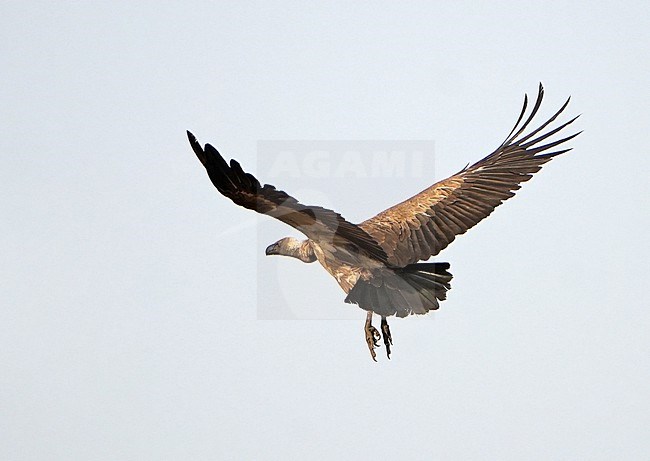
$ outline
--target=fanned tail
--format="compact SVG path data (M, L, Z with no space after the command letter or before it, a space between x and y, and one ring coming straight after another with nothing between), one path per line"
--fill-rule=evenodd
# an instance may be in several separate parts
M344 302L357 304L363 309L384 316L396 315L401 318L413 314L424 314L431 310L439 309L439 301L446 299L446 292L451 288L450 283L453 276L447 271L450 267L449 263L436 263L411 264L399 269L385 268L379 269L373 273L373 277L368 280L359 279L346 298Z

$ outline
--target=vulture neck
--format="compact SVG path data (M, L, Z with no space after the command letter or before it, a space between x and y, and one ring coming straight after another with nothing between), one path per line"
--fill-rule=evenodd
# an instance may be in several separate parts
M312 263L317 259L310 241L308 239L301 242L297 241L285 244L280 247L280 254L283 255L293 257L302 261L306 263Z

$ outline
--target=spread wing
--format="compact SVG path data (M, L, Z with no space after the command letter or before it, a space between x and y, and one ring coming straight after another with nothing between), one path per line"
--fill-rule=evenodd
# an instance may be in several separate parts
M402 267L437 254L454 240L456 235L462 234L488 216L501 203L514 195L515 191L547 162L570 149L552 150L580 133L544 144L542 142L571 124L577 117L549 131L542 133L567 107L569 100L547 121L527 135L522 135L538 111L545 91L540 83L537 99L530 114L520 126L526 112L528 100L526 95L521 113L513 129L504 142L491 154L454 175L437 183L411 198L384 211L359 225L381 245L389 256L389 263Z
M362 249L370 257L383 262L387 261L386 253L371 236L358 226L347 221L339 214L323 207L303 205L286 193L268 184L262 185L252 174L244 172L239 163L233 159L229 165L215 148L209 144L202 148L192 133L188 131L187 135L193 150L206 169L211 181L220 193L229 198L236 204L263 214L271 216L295 228L312 240L340 255L358 253L358 249Z

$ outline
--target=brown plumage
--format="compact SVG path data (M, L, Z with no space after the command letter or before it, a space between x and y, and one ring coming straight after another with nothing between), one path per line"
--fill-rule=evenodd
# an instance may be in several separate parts
M305 241L285 238L268 247L265 253L291 256L305 262L318 261L332 275L347 294L345 302L357 304L368 312L365 330L368 346L374 360L379 333L371 324L372 313L382 315L382 331L388 354L393 341L385 317L395 315L402 317L412 314L422 314L438 308L450 287L449 263L417 263L438 254L460 235L491 214L496 207L509 198L547 162L570 149L552 150L575 137L578 133L550 142L545 141L572 123L577 117L544 132L567 107L569 100L548 120L527 134L526 130L539 110L545 92L540 84L536 101L529 115L524 119L528 103L527 95L517 122L503 143L490 155L404 201L357 225L350 223L337 213L323 207L302 205L296 199L268 184L264 186L232 159L229 165L212 145L208 144L203 149L192 134L188 132L190 144L218 191L239 205L273 217L292 226L308 237Z
M539 144L573 122L577 117L542 135L534 137L556 119L568 105L569 99L550 119L527 135L520 137L538 111L543 97L543 88L540 83L538 97L531 113L523 124L519 125L526 111L528 101L526 95L521 113L515 126L504 142L492 153L474 164L463 169L456 174L435 184L409 199L386 210L358 225L379 243L388 255L390 264L400 266L410 264L436 255L450 244L455 238L491 214L493 210L505 200L513 196L515 191L547 162L555 156L571 150L566 149L540 154L575 137L578 133L544 145Z

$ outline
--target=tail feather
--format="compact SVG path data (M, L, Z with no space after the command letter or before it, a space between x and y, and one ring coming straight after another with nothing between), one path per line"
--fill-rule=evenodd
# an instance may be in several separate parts
M374 272L373 277L368 280L359 279L346 298L344 302L357 304L364 310L372 311L383 316L397 315L403 317L413 314L424 314L431 310L439 309L439 301L446 299L446 292L451 288L450 283L453 276L447 271L451 265L447 263L422 263L412 264L399 269L383 268Z

